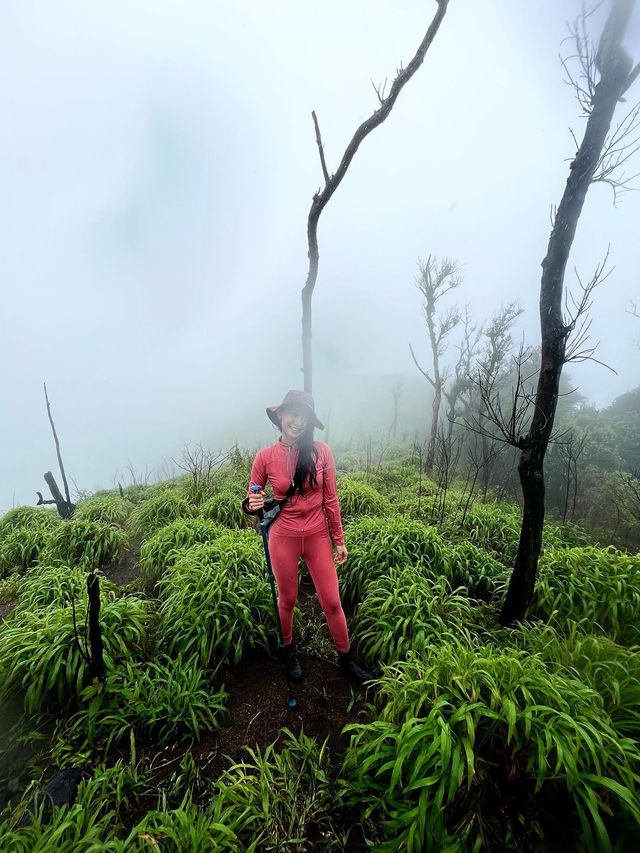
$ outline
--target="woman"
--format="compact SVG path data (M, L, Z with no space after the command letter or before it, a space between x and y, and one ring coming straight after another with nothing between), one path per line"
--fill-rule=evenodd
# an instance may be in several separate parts
M335 560L339 565L346 561L348 553L344 543L336 483L335 464L329 446L323 442L313 442L314 427L324 428L315 413L312 395L300 390L290 390L279 406L266 408L268 417L280 429L281 435L275 444L258 452L253 463L250 485L245 503L248 512L255 514L264 507L264 488L267 482L271 484L276 500L287 499L269 531L269 551L278 589L278 605L284 640L284 665L290 678L299 681L304 676L292 639L293 613L298 591L298 559L302 555L309 570L338 652L340 670L360 682L374 678L351 655L347 625L340 599L331 538L335 549ZM261 488L257 493L250 490L255 484Z

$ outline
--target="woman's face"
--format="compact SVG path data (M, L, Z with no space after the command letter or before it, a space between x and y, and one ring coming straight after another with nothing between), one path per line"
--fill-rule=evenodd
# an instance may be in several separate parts
M282 410L281 415L281 431L283 439L287 444L294 444L300 436L306 429L309 418L307 411L302 408L291 407Z

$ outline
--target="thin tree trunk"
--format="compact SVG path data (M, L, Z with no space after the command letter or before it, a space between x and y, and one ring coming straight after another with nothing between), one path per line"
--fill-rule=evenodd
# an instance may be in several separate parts
M319 255L317 232L318 223L321 213L342 180L361 143L367 135L384 121L391 111L402 89L420 67L446 13L448 0L436 0L438 9L416 53L406 68L400 70L393 82L388 97L380 97L380 107L359 126L344 152L342 159L335 173L329 175L326 165L322 141L316 114L312 113L315 127L317 143L325 182L325 187L314 194L308 218L307 229L309 266L306 282L301 292L302 310L302 338L304 389L312 394L312 297L318 275Z
M44 390L48 415L54 438L59 466L65 491L65 495L67 504L71 505L71 502L67 480L61 455L59 442L57 434L51 413L50 404L47 393L46 384L44 382Z

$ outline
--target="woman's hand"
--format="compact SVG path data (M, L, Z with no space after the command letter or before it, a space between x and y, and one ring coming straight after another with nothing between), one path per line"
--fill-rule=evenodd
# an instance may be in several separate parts
M348 552L345 544L336 546L335 551L335 559L338 564L342 564L346 562L348 556Z
M251 512L257 512L263 509L264 505L264 493L262 487L260 491L251 493L248 498L248 507Z

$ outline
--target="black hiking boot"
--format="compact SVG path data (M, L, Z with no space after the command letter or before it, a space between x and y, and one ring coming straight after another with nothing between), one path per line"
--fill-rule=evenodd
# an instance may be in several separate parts
M288 645L283 645L281 658L283 667L288 677L293 681L301 681L303 678L303 671L299 661L296 655L295 645L292 643Z
M376 677L364 668L357 660L352 657L351 652L338 652L339 662L339 670L347 677L361 683L372 680Z

